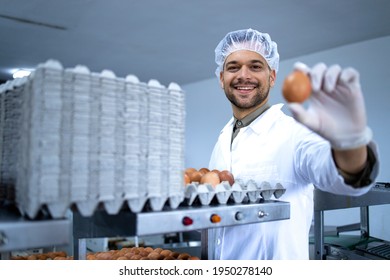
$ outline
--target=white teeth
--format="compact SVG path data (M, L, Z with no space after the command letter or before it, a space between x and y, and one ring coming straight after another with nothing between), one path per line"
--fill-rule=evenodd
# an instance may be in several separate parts
M237 87L238 90L250 90L254 89L254 87Z

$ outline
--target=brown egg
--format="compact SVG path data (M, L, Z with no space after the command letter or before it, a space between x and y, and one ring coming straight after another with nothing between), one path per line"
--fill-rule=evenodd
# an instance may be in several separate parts
M186 173L184 173L184 184L185 186L191 183L191 181L189 175Z
M176 258L179 260L188 260L191 256L187 253L182 253Z
M87 256L87 260L96 260L97 259L95 255L96 254L88 254Z
M96 258L99 260L111 260L112 258L112 253L110 252L101 252L96 254Z
M219 176L216 172L210 171L202 176L200 183L203 184L210 184L214 187L220 183L221 182Z
M231 187L234 183L234 178L233 174L229 171L228 170L224 170L219 173L219 177L221 182L228 181Z
M136 255L140 253L141 252L140 248L136 247L132 248L132 251L131 252Z
M200 258L196 256L191 256L191 257L187 259L189 260L200 260Z
M210 171L208 168L200 168L199 171L200 172L204 175L206 173Z
M193 172L189 175L191 183L192 182L200 182L201 179L203 175L200 171L196 171L194 172Z
M56 252L48 252L47 254L46 252L46 257L49 259L53 259L57 257L58 255L57 256Z
M125 248L120 249L121 254L124 255L126 253L130 252L131 249L127 247L123 247Z
M58 256L53 259L55 260L68 260L68 258L66 257L60 257Z
M294 71L287 76L283 83L282 92L285 99L289 102L297 102L301 103L305 101L310 95L312 91L310 78L304 73L300 71Z
M128 259L131 259L135 254L131 252L127 252L124 256L125 257Z
M198 170L197 169L190 167L191 168L186 168L185 171L185 173L189 175L194 172Z
M148 256L149 259L154 260L161 260L165 257L160 254L161 253L155 252L151 252Z
M121 257L120 253L117 251L114 252L114 251L109 252L111 253L111 259L114 260L118 258L119 257Z
M138 255L134 255L129 259L132 260L139 260L143 257L141 255L137 254Z
M63 251L59 251L54 253L56 254L54 255L61 257L67 257L67 253Z
M150 252L149 253L153 251L154 249L151 247L147 247L144 249L146 252Z
M129 260L124 256L120 256L115 260Z
M160 254L162 250L163 252L163 249L161 248L156 248L152 251L155 252L156 252Z
M173 252L169 255L175 259L181 254L178 252Z
M143 257L147 257L150 253L150 252L143 250L141 251L140 251L139 255L141 255Z
M165 256L163 260L175 260L175 258L171 256L166 256L166 258Z
M159 253L165 257L167 256L171 256L169 255L173 252L171 250L165 249L167 250L163 250Z
M48 259L48 258L47 254L43 254L45 253L41 254L37 254L35 255L38 261L39 260L44 260Z

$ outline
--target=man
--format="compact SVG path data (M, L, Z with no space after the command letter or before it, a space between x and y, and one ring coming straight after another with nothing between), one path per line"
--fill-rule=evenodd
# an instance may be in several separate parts
M322 62L311 69L302 63L296 63L295 68L306 73L310 77L312 85L312 93L307 110L300 104L294 103L288 104L294 118L285 115L281 110L282 104L270 106L268 102L270 90L275 84L279 61L279 56L276 43L272 41L269 35L251 29L229 32L218 45L215 51L217 67L216 73L220 80L220 84L232 106L233 117L222 130L212 154L209 169L230 170L236 178L245 183L249 180L254 180L258 183L267 181L274 185L279 182L287 189L282 200L290 202L290 219L286 220L229 227L217 229L215 233L215 259L309 259L309 234L313 213L313 192L314 186L322 190L334 193L355 196L365 194L374 184L379 168L377 147L372 141L372 134L367 125L364 103L357 71L351 68L342 69L339 65L328 67Z

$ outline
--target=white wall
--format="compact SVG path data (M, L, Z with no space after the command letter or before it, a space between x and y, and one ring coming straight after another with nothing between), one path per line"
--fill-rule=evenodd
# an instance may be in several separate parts
M390 60L388 53L390 49L390 36L328 50L288 60L281 61L276 84L271 93L271 104L284 102L281 93L281 86L285 76L291 71L293 64L297 61L301 61L311 66L319 62L324 62L329 65L338 63L343 67L352 66L360 72L362 88L365 96L369 126L374 130L374 137L380 148L381 170L377 182L390 182L390 147L387 143L390 133L390 112L387 108L390 103L390 72L389 68ZM182 86L186 93L186 167L207 167L211 151L220 131L232 115L230 104L226 99L224 93L220 88L216 76L212 77L214 69L210 72L210 79ZM390 205L370 207L370 225L371 235L380 238L390 240ZM325 225L340 225L358 222L359 216L358 208L325 212Z

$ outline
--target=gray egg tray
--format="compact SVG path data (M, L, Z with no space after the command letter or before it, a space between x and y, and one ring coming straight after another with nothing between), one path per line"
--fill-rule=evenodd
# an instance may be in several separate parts
M219 204L236 203L253 203L262 200L278 199L285 193L286 189L278 182L274 187L268 182L264 181L260 184L257 184L254 180L250 180L245 184L237 180L232 186L226 181L222 182L214 187L210 184L200 184L196 182L186 185L183 203L189 206L197 204L206 205L210 205L213 201Z

